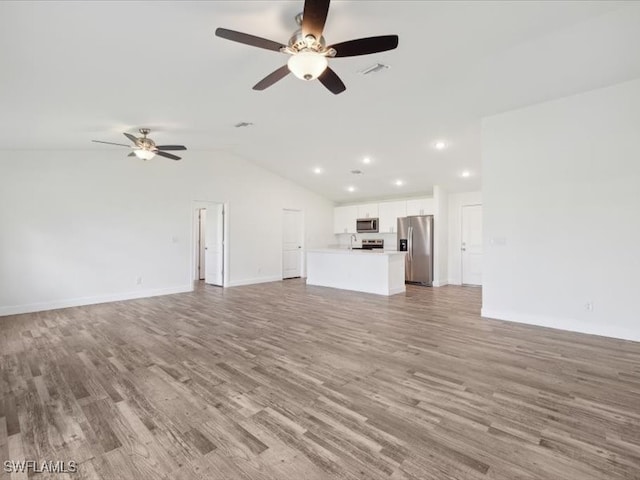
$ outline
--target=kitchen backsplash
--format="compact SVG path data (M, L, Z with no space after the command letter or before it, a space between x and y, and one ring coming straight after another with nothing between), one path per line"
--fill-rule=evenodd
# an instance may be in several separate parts
M353 242L353 246L360 247L362 239L384 239L384 250L397 250L397 234L393 233L357 233L356 236L357 240ZM338 243L335 245L330 246L332 247L349 247L351 234L336 234L335 237Z

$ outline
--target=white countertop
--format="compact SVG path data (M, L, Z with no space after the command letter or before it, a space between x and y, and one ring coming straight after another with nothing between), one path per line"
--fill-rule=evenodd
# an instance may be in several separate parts
M357 249L353 250L346 248L326 248L324 249L311 249L306 252L311 253L341 254L358 255L390 256L393 255L404 255L407 253L394 250L367 250Z

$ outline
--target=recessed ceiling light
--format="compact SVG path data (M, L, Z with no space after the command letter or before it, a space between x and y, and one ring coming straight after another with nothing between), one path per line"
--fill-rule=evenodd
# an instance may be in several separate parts
M436 141L433 145L436 150L443 150L447 148L447 144L445 141L439 140L441 141Z
M347 189L348 192L353 192L355 191L355 187L353 186L348 186Z
M471 176L471 172L467 170L464 170L461 174L462 177L467 178Z
M394 184L397 186L402 186L404 185L404 181L399 179L394 182Z
M320 167L316 167L313 169L313 173L318 174L319 174L323 173L323 169Z
M370 164L371 162L371 158L369 157L364 157L362 161L362 163L366 164Z

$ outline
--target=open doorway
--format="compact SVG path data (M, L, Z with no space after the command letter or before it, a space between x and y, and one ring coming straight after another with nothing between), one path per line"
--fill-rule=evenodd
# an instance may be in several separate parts
M195 275L195 279L211 285L224 286L225 270L225 209L223 204L211 202L197 202L195 213Z
M303 231L304 225L302 212L298 210L283 209L283 270L282 279L298 278L302 276L303 264L303 241L304 235Z

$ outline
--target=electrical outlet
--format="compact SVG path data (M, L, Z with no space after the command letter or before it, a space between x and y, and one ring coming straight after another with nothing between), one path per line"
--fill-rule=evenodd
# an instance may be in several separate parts
M143 277L140 276L136 278L136 284L138 285L142 285L143 283Z
M593 302L590 301L585 304L585 309L590 312L594 310L594 307Z

